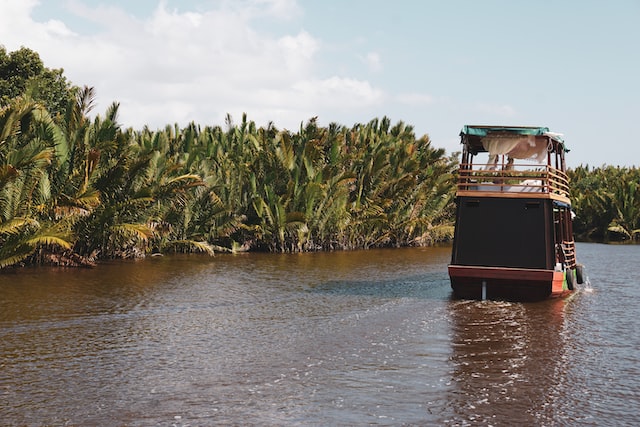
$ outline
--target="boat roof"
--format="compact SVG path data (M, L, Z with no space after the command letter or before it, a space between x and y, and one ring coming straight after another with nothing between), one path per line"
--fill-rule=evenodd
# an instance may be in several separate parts
M478 125L465 125L462 129L460 135L462 138L462 143L474 148L478 152L484 151L482 140L486 138L498 137L501 138L548 137L552 142L554 151L561 147L563 151L568 152L569 151L566 146L563 139L562 134L551 132L548 127L526 126L500 126Z

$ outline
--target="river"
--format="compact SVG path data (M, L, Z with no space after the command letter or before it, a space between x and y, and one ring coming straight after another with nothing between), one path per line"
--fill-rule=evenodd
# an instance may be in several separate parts
M639 310L640 245L581 244L577 245L578 260L586 265L589 281L568 298L529 303L453 300L446 270L450 247L275 255L259 254L157 257L139 261L104 263L93 269L31 268L0 276L0 425L167 426L249 425L264 426L446 425L636 426L640 415L640 345Z

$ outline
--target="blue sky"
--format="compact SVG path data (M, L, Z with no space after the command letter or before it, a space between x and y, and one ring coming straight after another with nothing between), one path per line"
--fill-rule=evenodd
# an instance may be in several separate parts
M170 124L223 125L227 112L239 122L243 111L261 127L272 121L276 127L294 130L315 115L322 126L334 122L349 126L383 116L412 125L418 135L429 134L433 144L450 152L459 150L458 134L463 124L541 125L563 134L570 149L568 165L640 165L640 144L633 129L640 119L640 0L519 1L343 0L127 0L0 0L0 42L10 52L24 45L38 52L48 68L64 68L66 76L75 84L96 87L99 114L115 101L121 102L119 120L125 126L158 128Z

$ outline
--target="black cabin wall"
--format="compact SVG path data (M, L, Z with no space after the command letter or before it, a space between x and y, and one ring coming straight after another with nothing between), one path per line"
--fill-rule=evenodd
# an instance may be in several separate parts
M457 202L457 219L451 263L460 265L547 269L553 268L554 254L551 201L543 199L460 197Z

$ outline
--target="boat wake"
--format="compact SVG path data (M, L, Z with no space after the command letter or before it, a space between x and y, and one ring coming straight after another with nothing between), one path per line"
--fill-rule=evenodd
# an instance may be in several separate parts
M594 291L592 284L588 276L586 276L584 280L584 283L580 286L579 290L582 292L587 293L593 293Z

